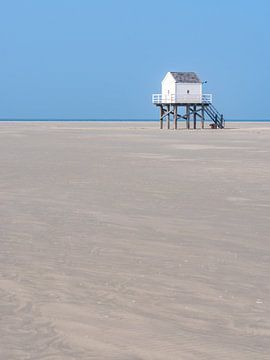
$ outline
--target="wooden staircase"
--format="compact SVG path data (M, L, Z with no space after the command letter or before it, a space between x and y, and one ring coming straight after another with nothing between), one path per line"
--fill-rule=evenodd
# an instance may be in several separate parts
M208 104L205 104L204 109L207 114L209 117L214 123L218 128L223 129L225 126L225 122L222 114L220 114L216 108L210 103L206 103Z

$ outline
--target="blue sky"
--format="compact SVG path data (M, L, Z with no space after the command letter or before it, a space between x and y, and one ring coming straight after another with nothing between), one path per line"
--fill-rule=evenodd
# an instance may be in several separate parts
M122 0L0 0L0 118L59 118L63 119L80 118L120 118L156 119L158 110L151 104L151 94L160 91L160 82L167 71L196 71L203 80L209 80L204 90L214 94L214 103L227 119L270 119L270 2L265 0L249 1L236 0L232 1L196 0L182 1L138 0L134 1Z

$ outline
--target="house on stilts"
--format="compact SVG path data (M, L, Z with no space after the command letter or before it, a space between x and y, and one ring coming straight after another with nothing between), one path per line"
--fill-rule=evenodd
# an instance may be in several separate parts
M160 128L164 129L164 122L167 122L167 128L171 129L171 120L173 119L173 128L178 129L178 120L185 120L187 129L197 129L197 120L200 120L201 128L204 128L205 121L209 120L213 123L209 124L213 128L218 128L223 129L225 126L224 118L212 104L212 94L203 94L202 90L203 84L195 72L168 72L162 82L162 94L152 94L152 100L153 104L160 108Z

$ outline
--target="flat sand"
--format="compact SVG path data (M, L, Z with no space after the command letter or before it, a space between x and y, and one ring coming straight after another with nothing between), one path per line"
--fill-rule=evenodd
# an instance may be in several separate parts
M0 360L78 360L82 359L115 360L229 360L261 360L270 358L270 133L270 124L228 124L230 129L221 130L173 131L160 131L157 123L0 123L0 130L0 344Z

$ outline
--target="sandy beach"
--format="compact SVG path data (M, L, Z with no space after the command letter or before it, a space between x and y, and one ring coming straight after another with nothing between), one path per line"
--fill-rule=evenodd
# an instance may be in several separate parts
M270 354L270 123L228 123L226 130L160 131L157 123L55 123L0 123L0 226L0 359L7 360L200 360L268 360Z

